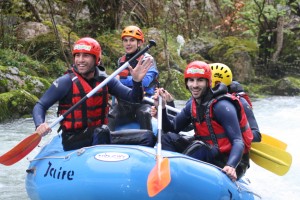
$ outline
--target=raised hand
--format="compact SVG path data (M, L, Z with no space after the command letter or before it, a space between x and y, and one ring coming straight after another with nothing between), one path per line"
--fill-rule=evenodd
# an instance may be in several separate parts
M129 69L133 79L136 82L141 82L149 69L153 64L153 57L151 56L148 57L140 60L137 65L134 69L130 66L127 68Z

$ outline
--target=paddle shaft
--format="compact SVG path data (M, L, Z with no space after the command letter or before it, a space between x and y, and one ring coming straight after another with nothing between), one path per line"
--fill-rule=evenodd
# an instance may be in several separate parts
M147 188L149 197L153 197L163 190L163 189L167 187L171 181L170 161L167 157L163 158L162 155L162 146L161 142L162 128L162 98L163 97L159 96L158 115L158 134L157 138L156 157L156 163L154 167L150 172L148 176L147 183Z
M156 123L158 123L157 127L158 125L158 129L157 144L157 157L159 158L161 155L162 144L161 143L162 127L162 98L163 97L159 96L158 114L158 122Z
M129 60L122 65L122 66L115 71L103 81L96 87L91 91L84 97L70 108L62 115L58 117L55 121L50 124L50 128L52 128L65 118L68 115L75 110L78 106L84 102L89 98L92 96L99 90L103 87L111 80L122 71L130 65L129 63L134 60L136 59L149 50L152 46L156 46L156 44L154 40L150 40L148 45L143 49L140 51Z
M37 133L34 133L20 142L19 144L6 153L4 155L0 156L0 163L6 165L11 165L17 162L27 155L29 153L38 145L41 140L41 135ZM84 97L70 108L62 115L49 125L51 129L52 128L62 120L69 114L73 111L81 104L85 101L92 96L100 89L105 85L114 77L127 67L128 67L130 62L135 59L136 59L151 48L152 46L156 46L156 44L154 40L150 40L148 45L143 49L140 51L128 61L122 65L122 66L109 76L107 78L91 91Z
M180 110L168 105L166 105L166 107L167 109L177 113L181 112L180 111ZM150 103L154 104L154 100L148 97L147 97L142 98L146 101L148 101Z

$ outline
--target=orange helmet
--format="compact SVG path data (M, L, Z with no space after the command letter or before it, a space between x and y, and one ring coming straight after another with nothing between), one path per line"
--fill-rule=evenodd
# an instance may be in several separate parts
M73 48L72 54L73 56L77 53L85 53L94 55L96 58L96 66L100 60L101 54L102 52L100 44L95 40L95 39L87 37L83 37L85 38L82 38L77 41L76 42Z
M137 39L142 41L143 43L144 41L144 37L143 33L139 27L135 26L127 26L127 27L123 29L121 36L121 39L123 39L123 37L129 36Z
M194 61L190 63L189 63L186 68L184 72L184 76L185 80L188 78L204 78L208 80L208 84L210 88L211 86L212 80L211 76L212 74L210 66L205 62L201 61Z

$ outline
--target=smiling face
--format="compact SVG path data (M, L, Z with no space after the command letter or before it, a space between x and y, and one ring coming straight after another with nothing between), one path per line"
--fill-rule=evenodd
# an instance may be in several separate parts
M196 99L196 100L201 98L205 93L207 89L207 79L203 78L188 78L187 83L186 81L187 87L192 95L192 97Z
M95 66L95 56L91 54L85 53L76 53L74 56L74 62L77 68L78 73L82 75L85 78L89 79L93 77L94 76Z
M123 45L124 48L126 53L129 54L134 53L138 48L139 47L143 44L142 43L141 41L136 39L132 37L126 36L128 37L123 37L122 41Z

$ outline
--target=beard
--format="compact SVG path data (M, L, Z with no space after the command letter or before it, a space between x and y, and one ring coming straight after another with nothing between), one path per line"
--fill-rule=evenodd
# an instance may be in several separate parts
M201 87L197 88L190 89L191 95L192 93L193 98L197 99L201 99L207 92L207 87L202 87L200 88Z
M89 70L85 71L82 72L78 70L77 66L75 65L74 67L75 71L81 75L81 76L86 77L90 75L92 72L93 74L96 68L96 66L91 67Z

